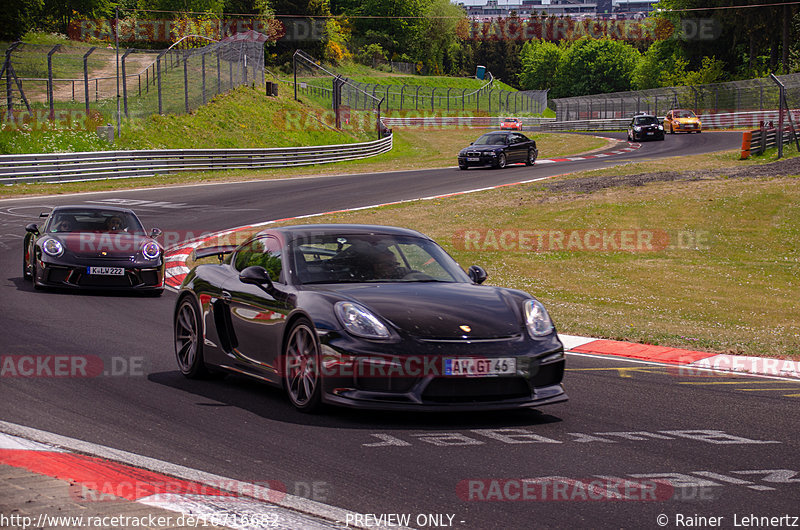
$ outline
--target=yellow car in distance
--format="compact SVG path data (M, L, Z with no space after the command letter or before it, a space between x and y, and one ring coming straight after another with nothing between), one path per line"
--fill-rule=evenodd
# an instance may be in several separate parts
M702 125L700 120L691 110L679 109L675 109L668 111L663 123L665 131L671 134L678 132L684 132L691 133L693 132L700 133L702 129Z

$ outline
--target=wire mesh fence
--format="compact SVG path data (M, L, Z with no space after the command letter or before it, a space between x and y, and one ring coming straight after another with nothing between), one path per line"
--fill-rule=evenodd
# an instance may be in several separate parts
M768 78L702 85L661 88L647 90L554 99L557 121L625 118L639 112L662 116L672 108L692 109L696 114L716 114L771 110L778 107L779 91L778 86ZM800 74L790 74L777 77L786 85L789 104L794 108L800 107Z
M541 114L547 106L547 91L512 91L493 88L491 80L479 88L460 88L428 86L354 83L362 91L385 100L384 110L451 111L473 112L492 114L512 113L517 114ZM360 103L357 98L353 98L352 106L358 107Z
M345 78L340 94L341 104L349 109L371 111L376 109L376 102L382 101L380 108L383 112L408 110L437 112L444 111L493 115L504 114L541 114L547 107L547 90L515 91L493 88L494 80L490 76L480 87L459 88L401 84L378 84L364 83ZM343 77L322 67L315 59L302 52L296 55L294 74L298 92L313 99L322 104L331 101L336 77Z
M255 83L264 84L264 39L251 35L236 35L218 42L192 37L184 38L168 49L152 50L121 48L118 56L115 48L77 45L42 46L15 42L5 50L0 78L0 90L3 106L0 118L2 124L31 127L38 123L53 122L63 125L67 122L87 125L113 122L117 111L117 96L120 101L120 112L123 117L144 117L154 114L177 114L190 112L219 94L242 84Z
M295 99L302 95L312 100L329 111L313 118L328 127L348 131L359 137L374 131L380 139L388 132L381 121L381 114L385 109L384 100L361 89L358 84L324 67L314 58L301 50L297 50L293 57L293 82Z

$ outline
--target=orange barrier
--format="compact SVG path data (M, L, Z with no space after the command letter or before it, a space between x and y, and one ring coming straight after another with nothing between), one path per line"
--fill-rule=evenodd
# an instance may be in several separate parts
M741 151L741 155L740 159L742 160L750 158L750 152L752 140L752 131L747 131L743 133Z

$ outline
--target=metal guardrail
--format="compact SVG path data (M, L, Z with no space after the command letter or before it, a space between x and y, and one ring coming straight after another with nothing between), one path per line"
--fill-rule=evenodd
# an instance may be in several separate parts
M237 149L190 149L86 152L73 153L0 155L0 184L43 182L60 182L103 179L140 177L182 171L195 171L241 169L255 169L322 164L371 157L390 151L393 143L393 136L389 135L381 139L363 143L287 148Z
M746 159L753 155L758 155L763 153L768 149L776 147L778 144L779 132L777 128L768 128L764 127L743 133L741 153L741 160ZM795 136L790 128L783 129L783 145L788 144L796 140Z
M394 117L383 117L382 120L387 127L419 127L423 128L430 127L451 127L478 128L499 127L504 118L493 116L469 116L465 117L445 116L434 116L426 117L408 117L404 118ZM519 118L524 126L537 126L546 123L554 122L555 118L524 117Z

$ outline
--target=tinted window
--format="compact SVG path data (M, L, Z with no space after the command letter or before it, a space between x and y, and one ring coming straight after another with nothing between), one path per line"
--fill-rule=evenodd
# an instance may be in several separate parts
M253 240L245 244L238 249L234 257L234 268L240 272L246 268L252 266L260 266L267 270L272 280L283 283L282 270L281 250L279 242L275 237L265 236Z
M474 145L505 145L507 140L508 136L504 134L485 134L478 138L474 143Z
M423 238L382 234L328 234L300 238L290 243L298 277L301 283L389 282L464 282L469 280L455 262L437 245L431 241Z
M55 211L49 216L45 231L52 233L75 232L122 232L144 234L144 229L137 217L130 212L96 209L62 209Z
M638 117L634 120L636 125L645 125L658 124L658 120L655 117L651 116L641 116L643 117Z

